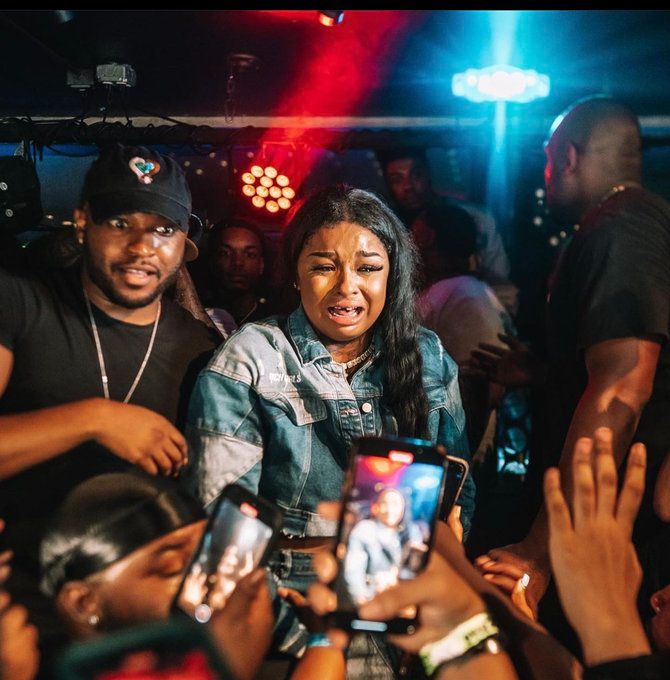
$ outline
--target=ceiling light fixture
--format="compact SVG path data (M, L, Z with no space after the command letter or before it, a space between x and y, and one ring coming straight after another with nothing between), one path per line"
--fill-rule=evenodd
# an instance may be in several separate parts
M344 15L344 10L320 10L318 16L319 22L323 25L328 27L332 27L341 23L342 23Z
M454 95L464 97L473 102L496 101L507 101L521 103L526 103L536 99L548 96L550 89L550 77L533 70L524 70L508 65L494 65L481 69L468 69L464 72L455 74L452 79L452 91Z

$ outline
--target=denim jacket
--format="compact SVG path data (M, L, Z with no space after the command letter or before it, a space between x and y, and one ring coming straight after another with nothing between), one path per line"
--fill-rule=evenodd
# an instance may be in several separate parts
M316 511L318 502L340 498L350 449L355 437L397 434L397 421L383 401L383 339L377 331L374 340L375 351L348 382L344 368L336 362L316 335L301 306L287 317L272 317L261 322L246 324L226 341L198 377L190 402L186 434L189 445L189 463L182 477L186 485L208 507L225 486L235 481L279 505L285 512L283 534L289 536L335 536L334 522L320 518ZM423 359L423 380L429 404L428 427L431 441L444 444L448 452L470 459L457 377L457 366L443 348L436 334L421 327L418 338ZM474 507L474 483L468 478L460 498L464 531L468 531Z

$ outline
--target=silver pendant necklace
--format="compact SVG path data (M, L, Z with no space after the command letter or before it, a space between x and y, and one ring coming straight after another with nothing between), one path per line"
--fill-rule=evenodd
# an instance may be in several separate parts
M84 290L84 295L97 353L100 370L104 396L108 401L110 398L108 380L99 334L88 295ZM133 382L122 403L128 403L134 392L141 378L152 351L161 313L161 302L159 299L157 314L155 319L149 344L142 362Z
M360 364L364 361L371 355L374 350L374 346L371 344L369 348L360 355L351 360L347 362L335 362L340 364L345 370L352 368Z

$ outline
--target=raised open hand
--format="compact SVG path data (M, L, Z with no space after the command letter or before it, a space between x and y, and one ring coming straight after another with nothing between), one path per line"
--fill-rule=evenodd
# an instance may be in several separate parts
M620 658L648 654L650 649L636 606L636 599L641 581L641 570L631 539L633 526L643 494L646 464L646 450L643 444L634 444L630 451L622 489L617 495L617 472L612 447L612 432L607 428L598 428L593 439L581 438L576 443L572 463L574 490L572 502L568 503L563 495L558 467L549 469L545 475L544 490L549 522L549 549L551 564L560 599L568 619L580 637L586 662L590 665Z

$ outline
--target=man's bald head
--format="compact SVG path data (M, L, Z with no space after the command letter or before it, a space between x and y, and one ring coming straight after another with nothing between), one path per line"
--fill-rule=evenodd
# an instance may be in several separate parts
M584 211L597 203L605 192L613 186L625 182L639 183L641 176L641 134L638 118L625 105L611 98L598 96L578 101L556 119L550 130L550 136L545 145L547 164L545 171L549 204L562 217L578 219Z

